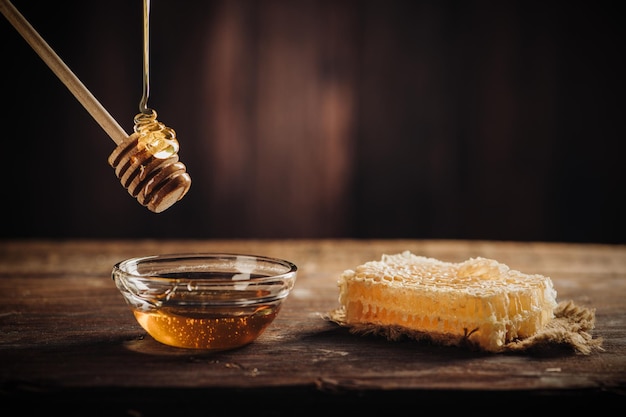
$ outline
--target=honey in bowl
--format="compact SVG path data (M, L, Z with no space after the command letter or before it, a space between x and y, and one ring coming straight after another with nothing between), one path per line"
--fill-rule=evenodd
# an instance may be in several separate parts
M256 340L276 318L286 297L294 286L297 268L293 263L279 259L249 255L223 254L189 254L185 255L164 255L126 260L115 265L112 274L113 278L141 327L158 342L174 347L209 350L225 350L244 346Z

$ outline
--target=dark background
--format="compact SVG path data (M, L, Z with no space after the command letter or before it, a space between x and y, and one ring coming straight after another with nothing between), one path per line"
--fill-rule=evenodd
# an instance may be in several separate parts
M266 1L208 0L189 2L153 0L151 18L151 96L148 104L158 112L159 120L175 130L181 146L179 154L193 180L189 195L161 214L150 213L125 191L106 160L116 145L6 20L0 18L3 170L2 190L3 214L1 238L32 237L71 238L305 238L310 237L488 239L503 240L626 243L624 216L624 32L617 2L473 1ZM131 133L142 90L142 0L72 1L59 2L15 0L14 4L120 124Z

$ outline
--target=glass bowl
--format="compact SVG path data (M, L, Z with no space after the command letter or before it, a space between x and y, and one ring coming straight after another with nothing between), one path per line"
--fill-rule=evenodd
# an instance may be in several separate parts
M183 348L218 350L234 349L249 344L259 337L278 315L282 304L293 288L297 273L297 265L285 260L255 255L212 253L159 255L133 258L119 262L112 268L112 278L132 311L137 321L149 335L159 342L171 346Z

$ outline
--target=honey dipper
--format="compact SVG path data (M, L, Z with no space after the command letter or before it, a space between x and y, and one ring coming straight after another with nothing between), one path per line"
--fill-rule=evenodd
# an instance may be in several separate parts
M191 179L184 164L178 160L178 143L174 136L174 132L156 121L156 112L152 111L148 114L143 114L135 116L135 132L129 136L37 32L17 9L7 0L0 0L0 11L96 121L117 145L108 159L122 185L139 203L155 213L164 211L185 196L191 186Z

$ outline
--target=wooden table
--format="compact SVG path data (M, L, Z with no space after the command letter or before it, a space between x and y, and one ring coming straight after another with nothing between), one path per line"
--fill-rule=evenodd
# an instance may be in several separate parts
M345 414L346 410L406 414L405 408L421 409L428 402L449 411L461 407L485 411L491 399L510 400L517 410L535 407L537 401L558 398L558 405L577 407L626 401L626 245L454 241L388 240L211 240L181 241L14 240L0 242L0 400L24 410L39 407L64 410L64 414L89 415L201 415L211 409L217 415L255 410L257 415L276 415L295 401L301 411L324 410L323 415ZM439 347L412 341L391 342L372 336L357 336L321 317L338 306L337 276L344 270L385 254L405 251L455 262L476 256L490 257L521 271L551 276L559 298L596 309L596 325L592 335L603 340L603 350L584 355L563 348L544 354L485 354L454 347ZM287 259L299 265L298 282L277 319L256 342L238 350L213 353L172 348L153 341L139 326L109 276L114 263L129 257L177 252L233 252L266 255Z

